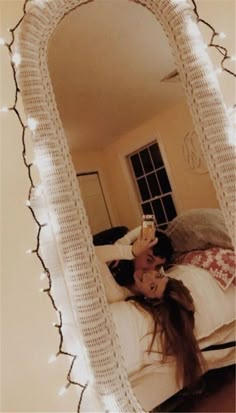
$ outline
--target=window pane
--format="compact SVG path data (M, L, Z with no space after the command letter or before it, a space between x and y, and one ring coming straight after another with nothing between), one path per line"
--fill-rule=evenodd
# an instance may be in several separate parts
M164 168L158 171L157 170L157 174L161 188L163 194L169 192L171 192L171 188L167 174Z
M146 176L148 182L149 188L153 197L160 195L161 193L157 178L155 173Z
M145 149L141 151L140 154L144 169L146 173L153 171L153 166L150 155L148 149Z
M144 174L140 159L138 154L137 154L135 155L134 155L130 157L134 173L136 177L142 176Z
M166 196L162 198L162 199L165 210L168 220L169 221L171 221L177 214L176 215L176 210L171 196L169 195Z
M145 201L149 199L150 198L150 194L148 188L147 183L145 178L141 178L137 180L138 185L142 201Z
M163 166L164 165L161 154L159 148L158 144L154 143L156 144L151 145L149 148L153 162L155 166L155 168L159 168Z
M148 203L142 204L142 208L143 214L153 214L152 207L151 208L151 203L147 202Z
M152 205L156 219L157 223L157 225L162 224L166 222L166 220L164 212L160 198L156 200L152 201Z

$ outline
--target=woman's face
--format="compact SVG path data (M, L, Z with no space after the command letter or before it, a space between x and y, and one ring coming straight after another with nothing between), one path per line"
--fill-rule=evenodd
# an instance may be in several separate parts
M135 284L134 284L136 292L136 294L141 294L145 296L145 297L154 298L162 298L164 292L168 281L168 277L164 275L160 277L160 272L152 270L153 271L144 271L139 269L135 271L134 276Z

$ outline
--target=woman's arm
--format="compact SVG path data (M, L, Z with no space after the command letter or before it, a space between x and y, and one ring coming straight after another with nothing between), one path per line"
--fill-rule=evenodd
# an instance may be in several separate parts
M146 250L154 246L157 242L157 238L152 239L154 235L151 229L145 236L143 239L141 232L133 245L118 245L118 244L99 246L95 246L95 251L98 258L101 262L106 262L120 260L131 260L143 253Z
M95 246L95 252L98 259L102 262L106 262L123 259L130 260L134 259L134 256L132 252L132 246L130 245L117 245L113 245Z
M141 231L141 226L137 227L131 231L129 231L126 235L119 239L115 242L115 245L128 245L133 244L133 243L138 237Z

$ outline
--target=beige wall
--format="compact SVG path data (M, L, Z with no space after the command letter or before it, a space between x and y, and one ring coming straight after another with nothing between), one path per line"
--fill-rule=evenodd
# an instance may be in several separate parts
M209 178L209 174L199 174L189 168L183 157L183 139L186 133L193 128L192 121L184 102L160 114L149 121L126 134L103 151L96 153L96 160L93 154L74 154L75 168L86 168L88 163L89 168L100 168L101 179L105 189L105 194L114 225L126 225L131 228L139 224L141 212L138 206L137 197L125 159L126 154L155 139L161 144L174 194L177 210L179 212L192 208L205 207L215 207L219 206L213 186ZM199 14L214 27L228 36L224 39L220 39L220 44L226 47L230 55L234 55L235 47L235 0L197 0ZM234 77L223 72L218 78L227 107L232 107L235 101L235 88ZM219 68L221 59L219 54L213 47L208 50L215 68ZM204 40L208 44L211 31L202 24L201 28ZM235 62L228 60L224 65L230 70L235 71Z
M120 220L131 228L140 223L140 211L138 207L137 196L134 190L127 163L125 156L133 151L154 140L158 141L166 165L178 212L191 208L206 207L214 207L218 206L214 190L208 174L201 175L191 170L188 164L184 161L183 154L183 139L187 132L193 129L192 122L188 110L184 101L157 116L124 136L119 140L105 150L105 158L109 180L110 188L121 188L117 191L112 190Z
M47 295L39 293L40 288L45 287L45 282L40 281L41 265L35 256L25 254L26 250L36 247L36 228L30 212L25 205L25 201L28 197L29 183L27 172L22 159L21 127L13 112L4 114L0 113L1 157L1 320L1 359L0 368L1 372L0 405L0 412L76 412L77 406L77 399L73 385L63 397L58 396L58 391L64 384L69 367L68 358L61 356L55 364L48 364L48 357L58 351L59 337L58 330L51 325L58 319ZM14 100L14 91L11 69L5 47L0 49L1 70L0 85L1 90L0 99L0 107L7 105L11 106ZM7 27L14 27L21 15L23 1L0 0L0 36L9 39Z
M14 113L0 114L1 128L1 233L2 237L1 242L1 301L2 305L1 312L1 412L75 412L77 407L74 386L70 388L67 394L58 398L57 391L64 384L69 365L67 359L61 356L55 364L51 365L47 364L48 356L58 350L59 337L57 332L51 325L56 316L47 296L39 294L42 283L39 279L41 268L37 259L33 256L24 255L26 250L35 246L36 242L36 229L30 213L24 204L29 188L29 182L26 169L21 158L21 129ZM234 43L234 0L197 0L197 4L201 4L202 13L214 25L230 35L224 42L232 52ZM7 28L15 25L21 14L23 0L0 0L0 37L8 37ZM14 98L14 91L11 70L5 48L0 50L1 68L1 85L0 106L11 105ZM152 121L145 126L145 134L141 133L141 128L138 133L147 138L154 138L159 131L161 138L165 135L163 127L157 127L156 123ZM176 175L178 168L177 160L170 166L175 188L179 181ZM116 215L116 219L125 222L129 220L127 211L123 211L119 208ZM223 90L226 95L234 90L227 81ZM112 149L108 153L112 161ZM164 150L169 151L168 142ZM109 164L104 167L111 170ZM178 190L181 198L181 186ZM106 185L113 185L109 180ZM187 207L181 204L181 208Z
M130 228L139 225L140 221L141 213L136 192L128 165L126 156L144 145L153 141L157 140L160 146L172 187L177 210L179 212L192 208L209 207L218 207L218 203L216 197L215 192L208 173L203 174L191 169L189 165L185 160L183 156L183 141L185 136L188 132L193 130L193 126L189 111L184 98L181 102L169 109L159 114L154 118L126 134L102 151L94 153L78 153L73 156L76 170L96 170L100 169L101 173L102 182L106 189L106 194L113 213L113 223L119 225L126 225Z

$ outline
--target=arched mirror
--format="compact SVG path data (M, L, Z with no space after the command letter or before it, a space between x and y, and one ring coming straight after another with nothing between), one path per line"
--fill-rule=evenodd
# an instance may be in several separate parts
M111 227L124 225L131 229L139 224L142 213L155 213L160 229L165 229L170 221L181 211L193 208L221 207L231 240L234 236L234 154L231 125L214 71L204 46L191 5L183 0L102 1L52 0L30 7L22 24L18 45L22 58L18 74L24 105L32 132L37 166L42 183L42 193L33 187L31 202L39 221L48 223L41 227L40 246L55 306L59 313L66 351L71 356L75 356L72 367L73 381L96 391L100 411L141 411L155 406L145 400L135 369L131 380L127 372L113 320L95 257L92 236Z

